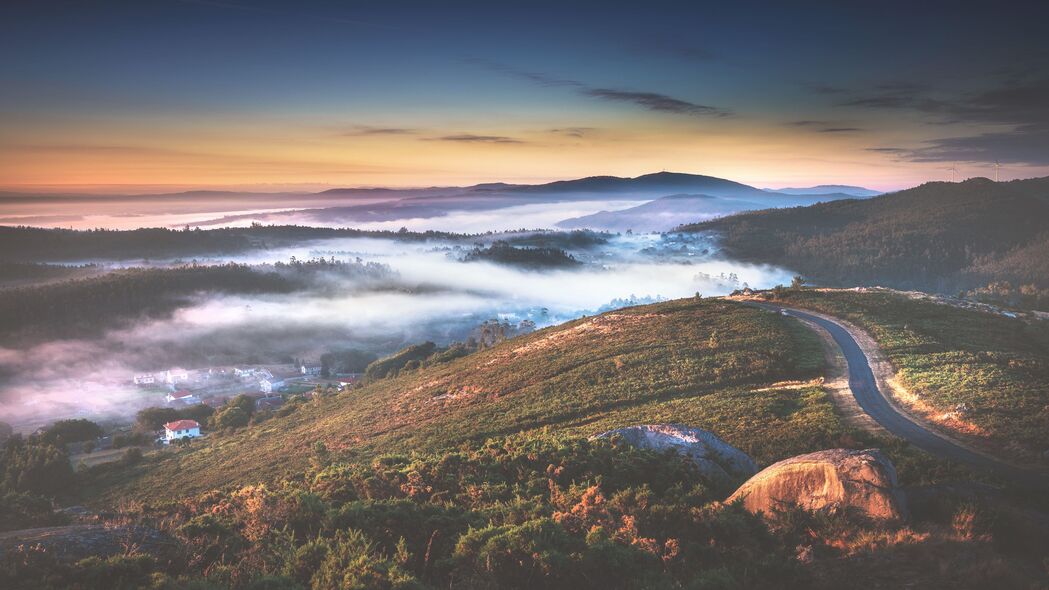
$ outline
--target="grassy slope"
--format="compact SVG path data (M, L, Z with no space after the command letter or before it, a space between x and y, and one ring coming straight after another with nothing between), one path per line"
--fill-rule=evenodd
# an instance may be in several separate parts
M835 446L844 431L820 388L758 390L776 381L816 376L823 360L815 336L786 318L729 302L714 300L682 300L624 310L579 320L531 334L459 360L376 383L333 398L315 400L288 417L275 418L231 435L217 434L188 452L168 453L134 468L99 472L88 482L85 497L111 500L126 495L149 498L171 497L231 484L296 476L308 466L314 443L320 441L347 460L366 459L387 452L440 450L471 441L545 428L570 434L591 435L612 428L639 423L678 422L709 428L764 463L809 450ZM711 332L718 333L716 350L710 347Z
M785 302L819 310L852 321L869 331L898 370L898 376L909 390L920 395L921 400L941 412L955 411L960 403L969 406L962 419L977 426L991 442L1029 459L1049 448L1049 322L1026 323L1020 320L918 300L887 292L832 291L828 292L803 291L784 294Z

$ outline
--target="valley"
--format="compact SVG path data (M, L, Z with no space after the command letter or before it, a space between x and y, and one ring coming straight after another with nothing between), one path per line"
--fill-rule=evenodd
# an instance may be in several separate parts
M271 580L294 587L335 587L345 579L364 587L529 586L535 571L552 587L610 585L609 572L672 587L711 576L732 586L836 588L855 575L878 576L889 587L916 580L978 585L1007 573L1020 584L1037 581L1037 555L1011 545L1017 538L1034 547L1049 537L1043 491L1049 476L1045 377L1049 359L1049 328L1035 297L998 299L974 291L951 296L905 273L914 268L939 269L935 285L954 285L979 265L1004 273L1039 245L1039 226L1020 215L1041 202L1022 185L1015 208L996 207L1018 225L1009 235L976 239L964 232L968 209L942 209L936 187L857 199L828 192L835 202L746 213L766 199L743 185L713 183L722 197L667 197L695 219L736 198L718 219L667 231L643 231L653 209L620 209L614 225L579 216L583 229L453 232L268 225L92 231L0 227L4 255L0 291L0 408L17 433L4 444L0 559L21 559L27 569L4 566L8 580L70 579L120 567L140 586L145 576L178 586L216 580L233 587ZM927 201L963 256L910 249L865 270L880 283L929 288L930 293L871 287L835 288L785 246L750 243L757 239L802 243L775 227L752 225L771 216L821 218L825 211L881 210ZM717 477L694 453L708 437L754 468ZM562 196L602 189L631 198L639 181L596 179L556 187ZM622 434L643 426L674 442L647 446ZM957 569L957 577L920 571L931 555ZM765 484L797 496L798 504L769 504ZM803 491L812 485L844 490L837 501ZM952 199L970 198L977 185L959 185ZM844 260L858 260L862 249L849 242ZM1037 276L997 274L995 278L1036 281ZM26 554L26 542L38 543L42 554ZM866 475L844 473L858 460ZM672 185L696 178L663 176ZM463 214L451 199L446 215Z

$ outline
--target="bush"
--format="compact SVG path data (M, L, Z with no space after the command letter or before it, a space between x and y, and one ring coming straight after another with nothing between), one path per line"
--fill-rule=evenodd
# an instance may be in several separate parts
M479 530L473 530L462 536L455 550L456 578L465 580L467 585L484 586L494 586L503 588L566 587L585 582L578 577L578 571L572 555L584 548L578 539L574 539L557 523L550 519L541 519L527 522L518 526L487 527Z
M107 558L90 557L76 563L75 572L76 587L86 590L135 590L146 586L151 578L155 563L153 558L145 555L128 556L118 555Z
M51 526L63 524L68 520L64 515L53 511L51 501L40 496L24 492L8 492L0 496L0 531L34 527Z
M165 423L175 421L179 419L179 413L175 408L161 407L151 407L140 410L136 415L135 429L141 432L154 432L161 429Z
M233 408L239 408L249 417L255 412L256 404L255 398L246 394L240 394L228 400L223 407L224 411Z
M236 406L227 406L213 417L214 424L218 429L233 428L240 428L248 425L250 420L250 415L240 407Z
M137 447L131 447L126 450L123 455L121 461L125 465L134 465L140 462L143 458L143 452Z
M399 563L377 553L373 544L362 532L351 529L346 531L339 531L334 539L327 544L326 554L312 578L312 590L341 590L347 588L401 589L406 590L417 588L422 589L423 585ZM408 556L399 556L403 559Z
M85 419L58 420L44 432L41 438L45 442L56 444L63 444L95 440L103 435L103 429L97 424Z
M365 371L365 379L370 380L382 379L397 375L399 371L412 361L422 362L435 352L437 346L432 342L426 342L421 344L411 345L392 355L375 361L368 365Z
M5 442L0 453L0 491L11 491L28 492L48 496L70 491L74 476L67 452L58 446L32 439L28 440L16 435Z

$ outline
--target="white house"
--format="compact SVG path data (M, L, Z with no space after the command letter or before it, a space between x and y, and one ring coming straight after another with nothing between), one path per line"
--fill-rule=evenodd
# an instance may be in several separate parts
M142 374L140 375L134 375L133 380L134 384L139 385L146 385L153 384L157 381L153 374Z
M259 379L259 383L260 391L264 393L269 394L276 392L287 385L289 381L300 377L300 372L295 370L283 370L275 369L273 370L263 370L256 374Z
M165 382L170 385L189 380L189 374L187 370L178 367L169 369L165 373Z
M309 376L318 375L322 372L322 367L318 365L307 365L304 364L300 366L301 375Z
M174 441L186 438L195 438L201 436L200 428L200 424L193 420L185 420L185 419L164 424L164 443L169 444Z
M177 403L187 405L191 405L201 403L201 399L189 391L183 390L178 390L167 394L165 398L168 403Z

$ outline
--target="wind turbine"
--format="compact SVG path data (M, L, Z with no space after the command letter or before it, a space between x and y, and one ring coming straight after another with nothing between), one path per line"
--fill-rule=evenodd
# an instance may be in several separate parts
M994 164L995 174L995 182L999 182L999 176L1000 164L998 160L996 160Z
M953 165L948 169L951 173L951 182L954 183L956 182L956 174L957 170L956 165Z

